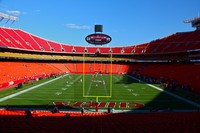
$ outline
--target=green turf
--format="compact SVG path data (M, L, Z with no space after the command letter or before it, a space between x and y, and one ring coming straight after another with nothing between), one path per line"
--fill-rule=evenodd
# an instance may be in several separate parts
M1 106L10 105L14 106L23 105L48 105L46 104L52 105L53 102L61 102L72 103L80 101L86 102L91 101L96 101L96 96L112 96L110 97L104 97L106 98L100 97L98 98L98 102L108 102L110 101L115 102L118 104L121 102L134 102L141 103L145 105L142 109L158 108L165 109L169 108L174 109L196 109L196 107L175 98L159 91L151 87L150 87L143 83L139 83L136 81L130 78L125 75L112 75L112 82L110 82L110 75L106 74L101 76L99 75L95 77L95 81L92 81L92 75L86 74L83 81L83 75L73 74L75 75L67 75L45 85L39 87L27 92L14 97L0 103ZM6 90L8 91L0 91L0 97L1 98L9 94L15 93L16 92ZM83 93L87 96L95 96L93 97L83 97ZM111 90L110 86L112 86L112 94ZM39 83L37 81L34 85ZM105 84L102 82L105 81ZM98 87L95 85L98 84ZM26 89L27 87L22 88ZM85 89L82 88L85 87ZM47 79L50 80L52 79ZM29 86L30 87L33 85Z
M83 92L84 94L83 95L87 97L93 96L104 97L111 96L111 93L112 87L110 86L112 81L111 80L111 76L107 74L104 75L100 74L96 74L92 75L90 74L86 74L88 75L84 75L83 86L84 87Z
M41 83L43 83L49 80L49 79L53 79L52 78L48 78L46 79L40 80L36 82L33 83L35 84L23 84L23 88L19 89L17 89L17 87L10 88L6 89L0 90L0 98L2 98L6 96L11 95L11 94L19 92L26 89L30 87L32 87Z

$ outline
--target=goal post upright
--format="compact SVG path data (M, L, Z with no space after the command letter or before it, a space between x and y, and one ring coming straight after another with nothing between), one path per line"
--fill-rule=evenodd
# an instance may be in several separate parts
M110 95L112 98L112 52L110 55Z
M83 97L85 97L85 53L83 53L83 71L82 80L83 82L82 81L83 89Z
M109 79L109 95L89 95L85 93L87 89L86 86L86 75L85 77L86 73L86 56L90 56L89 55L85 55L85 52L83 55L83 65L82 69L83 67L82 75L83 73L82 78L83 83L82 81L83 89L83 97L86 98L95 98L95 102L97 103L99 102L99 98L111 98L112 96L112 72L113 74L112 69L112 54L110 54L106 57L108 57L107 60L109 62L110 68L110 73L107 74L110 76ZM96 70L94 67L94 71ZM94 62L96 63L95 60Z

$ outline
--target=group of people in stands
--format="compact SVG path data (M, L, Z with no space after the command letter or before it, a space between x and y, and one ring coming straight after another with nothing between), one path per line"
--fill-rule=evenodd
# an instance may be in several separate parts
M180 84L175 81L171 79L167 79L162 77L160 78L156 78L145 75L140 75L136 73L134 73L133 76L139 79L148 83L155 84L160 84L164 89L168 89L176 91L179 90L185 90L189 91L191 90L189 86L188 85Z

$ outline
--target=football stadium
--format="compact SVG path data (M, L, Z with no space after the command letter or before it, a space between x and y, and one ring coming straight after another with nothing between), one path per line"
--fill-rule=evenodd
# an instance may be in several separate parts
M0 26L0 132L44 132L97 133L109 132L116 133L155 132L194 132L196 133L200 131L200 28L200 17L196 17L183 21L186 23L191 23L195 30L191 31L176 32L167 36L141 44L126 46L115 46L109 47L105 45L112 41L112 36L105 34L103 25L94 25L94 34L85 35L85 41L90 44L89 46L75 45L71 45L47 39L35 34L22 29L4 26ZM1 23L5 22L18 23L18 17L3 13L0 13Z

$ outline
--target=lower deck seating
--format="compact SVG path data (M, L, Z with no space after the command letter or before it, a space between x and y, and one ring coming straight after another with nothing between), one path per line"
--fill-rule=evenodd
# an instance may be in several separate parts
M126 64L114 63L111 65L110 63L96 62L92 62L83 64L82 62L70 63L45 63L25 62L0 62L0 84L4 82L8 82L20 79L37 77L46 76L53 74L68 73L77 73L82 74L84 70L84 73L93 73L97 72L106 73L120 74L133 73L137 73L141 75L146 75L152 77L169 79L177 82L178 83L189 86L194 92L200 93L200 85L198 82L200 79L200 64L190 63L134 63Z
M177 82L177 83L188 86L191 90L200 94L200 86L199 82L200 78L200 64L190 63L169 63L171 64L165 63L147 63L142 65L142 69L138 71L138 74L142 75L146 75L152 77L154 77L160 79L166 79Z
M168 133L175 132L187 132L198 133L200 130L200 112L180 112L146 113L135 114L129 113L121 113L123 114L118 113L102 115L83 115L75 116L71 115L70 117L65 117L61 115L53 116L41 116L29 118L19 115L2 115L0 110L0 132L4 133L17 132L30 132L34 133L39 132L43 133L48 132L56 132L91 133L102 133L106 132L111 133L125 133L156 132ZM76 112L79 113L81 112Z
M22 83L28 80L33 80L41 78L48 77L52 75L55 75L69 72L69 71L64 64L60 63L44 63L26 62L0 62L0 88L8 87L11 86L15 85L15 81L16 82L16 86L19 82Z

